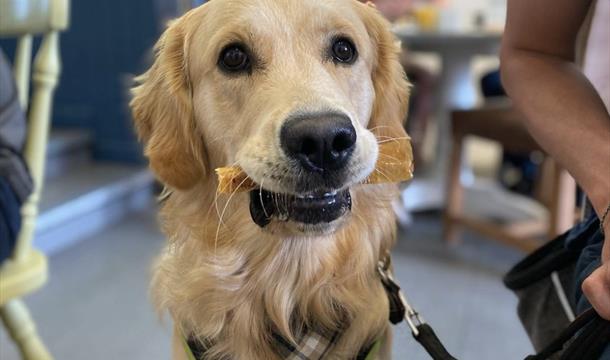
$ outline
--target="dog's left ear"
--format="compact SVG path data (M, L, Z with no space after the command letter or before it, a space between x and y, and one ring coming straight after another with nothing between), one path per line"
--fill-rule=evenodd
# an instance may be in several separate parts
M402 138L407 136L404 126L406 120L408 109L409 91L410 87L399 59L401 50L399 42L390 30L390 23L373 7L362 4L356 4L357 10L366 27L376 53L373 66L372 78L375 92L375 100L369 126L380 141L389 138Z

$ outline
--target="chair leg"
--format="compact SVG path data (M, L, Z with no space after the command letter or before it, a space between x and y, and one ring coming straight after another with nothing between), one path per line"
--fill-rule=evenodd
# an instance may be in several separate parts
M52 360L51 356L39 337L34 323L27 308L22 300L16 299L8 302L0 307L0 314L5 325L10 335L17 345L24 360Z
M460 178L462 156L463 138L455 134L452 139L452 149L450 159L450 164L447 187L447 203L443 218L443 237L447 243L455 243L459 242L459 225L456 219L460 217L462 213L463 189Z

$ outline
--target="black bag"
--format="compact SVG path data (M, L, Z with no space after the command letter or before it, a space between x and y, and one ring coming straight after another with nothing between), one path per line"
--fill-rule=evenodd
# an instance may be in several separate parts
M519 297L518 314L538 354L526 358L530 360L560 359L565 360L605 360L610 346L610 322L603 319L591 309L576 317L576 300L571 296L576 290L577 264L585 248L591 243L591 239L599 239L599 220L592 220L582 224L580 229L562 235L539 249L519 263L506 275L503 283Z

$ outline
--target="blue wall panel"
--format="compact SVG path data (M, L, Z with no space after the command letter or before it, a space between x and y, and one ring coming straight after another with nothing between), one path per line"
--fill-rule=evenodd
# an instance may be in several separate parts
M94 154L97 159L131 162L141 161L141 151L133 132L130 115L127 105L129 98L128 92L132 76L143 72L150 64L150 55L152 47L160 34L165 20L174 16L176 7L174 0L72 0L70 30L61 35L61 50L63 67L59 86L55 97L53 123L54 127L75 127L88 129L92 132L94 143ZM14 41L2 40L0 46L10 56L14 51Z

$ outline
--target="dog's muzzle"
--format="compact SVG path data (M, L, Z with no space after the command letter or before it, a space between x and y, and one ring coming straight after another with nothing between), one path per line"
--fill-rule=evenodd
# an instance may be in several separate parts
M250 211L253 221L261 227L265 227L274 219L281 221L292 221L310 225L314 225L324 223L330 223L344 215L351 210L351 196L349 190L344 190L321 194L311 194L300 196L274 193L262 189L250 191Z

